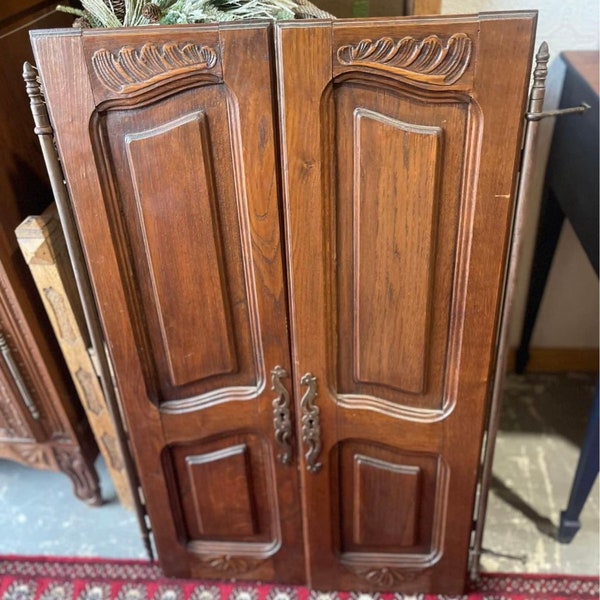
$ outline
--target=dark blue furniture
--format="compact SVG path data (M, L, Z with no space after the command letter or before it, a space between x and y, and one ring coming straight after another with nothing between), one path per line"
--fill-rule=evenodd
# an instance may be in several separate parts
M516 356L516 372L521 373L525 370L529 356L528 349L547 278L564 219L568 218L597 275L599 254L599 155L598 148L599 124L598 120L599 68L598 52L566 52L560 56L567 66L560 105L560 109L577 106L584 102L591 106L585 113L560 116L556 122L547 168L530 284L521 341ZM594 398L567 508L561 514L558 538L561 542L570 542L580 527L579 516L597 475L599 466L598 455L598 386Z

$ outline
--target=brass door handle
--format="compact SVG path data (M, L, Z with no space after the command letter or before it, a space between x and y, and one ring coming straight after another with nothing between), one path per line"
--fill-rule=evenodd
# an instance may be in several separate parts
M302 420L302 439L303 443L308 445L308 449L305 454L308 471L316 474L322 467L322 463L316 461L321 449L320 412L320 408L313 403L317 395L317 387L316 378L309 372L302 376L301 381L301 385L307 386L307 390L301 400Z
M288 391L280 380L289 376L283 367L277 365L271 370L272 381L272 385L271 389L277 393L277 397L272 400L274 432L275 441L280 448L278 458L282 464L287 465L291 463L292 457L292 447L291 443L292 435L292 429L290 411L290 397Z

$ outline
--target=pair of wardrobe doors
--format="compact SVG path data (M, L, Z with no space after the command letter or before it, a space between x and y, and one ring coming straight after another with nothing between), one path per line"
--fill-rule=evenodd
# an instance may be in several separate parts
M464 587L487 399L489 395L536 14L513 13L443 18L270 22L106 30L38 31L32 42L139 474L160 562L168 576L268 580L331 589L461 592Z

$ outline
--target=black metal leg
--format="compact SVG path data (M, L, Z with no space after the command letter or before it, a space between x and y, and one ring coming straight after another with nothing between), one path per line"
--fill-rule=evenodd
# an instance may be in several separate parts
M600 379L595 390L594 402L591 409L574 479L571 490L567 509L561 512L558 536L559 541L563 543L570 543L580 527L579 517L599 470L599 397Z
M545 287L562 226L565 217L552 190L545 188L538 228L525 314L520 343L516 351L515 370L519 374L524 372L529 359L529 346Z

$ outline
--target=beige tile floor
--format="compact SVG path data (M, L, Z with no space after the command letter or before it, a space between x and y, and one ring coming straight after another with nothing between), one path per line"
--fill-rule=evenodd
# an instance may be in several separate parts
M494 475L489 499L483 547L501 553L526 556L525 563L484 553L481 562L482 570L491 571L580 574L597 575L600 570L599 543L600 509L598 480L594 485L580 518L581 528L571 544L560 544L555 538L560 513L566 506L595 384L595 376L578 374L534 374L525 376L509 376L506 386L493 468Z

